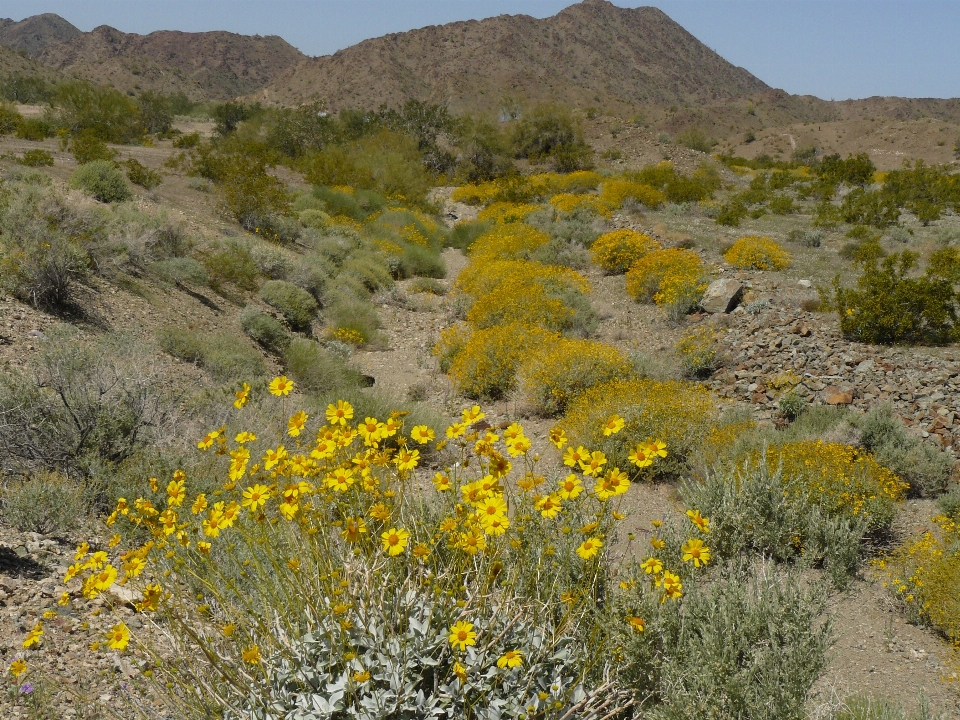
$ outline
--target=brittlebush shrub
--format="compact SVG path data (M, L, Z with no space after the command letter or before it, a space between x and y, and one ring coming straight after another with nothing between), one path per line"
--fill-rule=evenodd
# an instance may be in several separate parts
M628 457L639 443L655 438L663 440L669 449L669 455L657 464L655 471L666 474L678 474L684 471L686 460L714 425L717 408L715 397L700 385L683 381L656 381L648 379L621 379L592 387L572 402L559 426L565 430L572 444L598 448L605 452L611 463L620 467L635 469ZM615 435L605 436L602 430L603 423L612 415L623 417L625 424L624 429Z
M633 372L633 366L629 359L615 347L597 341L562 339L527 358L520 369L520 384L538 412L547 416L564 412L569 403L591 387L631 376Z
M871 530L881 530L890 526L898 503L905 497L908 486L888 469L880 465L872 455L860 449L839 443L816 440L807 440L768 447L765 460L771 473L781 467L784 478L789 482L799 480L805 494L816 502L830 516L864 517Z
M479 265L496 260L517 259L528 259L535 250L550 242L550 236L545 233L525 224L517 222L499 226L477 238L470 246L468 251L473 265Z
M563 193L554 196L550 198L549 204L561 212L570 213L580 210L587 210L601 216L608 216L612 214L612 209L604 200L595 195Z
M792 255L770 237L762 236L744 236L737 240L723 255L724 259L733 266L744 269L771 270L782 270L788 267L792 260Z
M886 577L884 584L912 622L933 628L960 649L960 523L956 517L937 516L938 529L910 539L876 564Z
M693 328L685 332L675 345L675 351L680 360L685 376L693 378L707 376L714 370L717 364L716 331L710 327L702 325Z
M654 302L659 306L664 307L672 317L678 317L688 312L699 303L708 285L706 271L698 254L692 250L672 248L651 251L635 263L626 274L626 292L639 302Z
M449 367L449 374L459 392L470 397L485 398L500 398L515 387L518 368L522 362L547 344L557 341L560 336L539 326L512 322L505 325L498 325L473 331L453 357Z
M511 223L521 222L530 214L538 210L539 205L507 202L496 202L487 207L478 214L477 220L481 222L493 222L499 225Z
M591 245L591 260L609 274L622 274L626 272L641 258L653 251L661 249L660 244L647 234L628 229L620 229L602 235Z
M610 180L603 183L600 192L600 198L608 206L615 209L622 207L625 201L630 199L650 208L659 208L668 200L663 193L649 185L623 180Z

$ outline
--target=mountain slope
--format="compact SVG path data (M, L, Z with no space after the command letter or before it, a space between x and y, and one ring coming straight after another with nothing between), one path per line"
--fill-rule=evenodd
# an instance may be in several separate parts
M0 19L0 45L23 51L30 55L34 55L50 45L72 39L84 33L63 18L55 14L46 13L26 18L19 22L8 19Z
M769 87L745 70L728 63L656 8L623 9L603 0L586 0L546 19L505 15L480 21L456 22L368 40L329 56L304 60L254 96L278 104L294 104L317 99L325 100L332 109L397 104L408 98L447 103L452 109L495 110L512 99L559 102L574 105L635 106L639 104L672 104L707 102L762 92Z

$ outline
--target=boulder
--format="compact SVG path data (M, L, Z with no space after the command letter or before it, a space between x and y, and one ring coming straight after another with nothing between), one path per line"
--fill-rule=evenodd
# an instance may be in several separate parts
M852 390L845 390L836 386L829 386L823 390L824 401L830 405L848 405L852 403L854 394Z
M723 278L712 281L705 292L700 304L704 311L710 313L728 313L736 307L741 298L743 291L743 286L737 281L731 278Z

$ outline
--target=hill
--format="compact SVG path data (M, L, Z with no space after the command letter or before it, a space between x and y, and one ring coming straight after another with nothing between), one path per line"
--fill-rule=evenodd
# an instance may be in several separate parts
M63 18L53 13L46 13L26 18L20 22L9 19L0 19L0 44L26 53L30 55L34 55L52 44L67 41L83 34L80 30Z
M549 101L584 107L595 106L614 108L708 102L762 92L769 88L746 70L728 63L656 8L621 9L604 0L586 0L546 19L504 15L479 21L456 22L368 40L328 56L304 60L254 96L259 99L280 104L295 104L317 99L325 100L332 109L397 104L408 98L447 103L454 110L495 110L512 101Z

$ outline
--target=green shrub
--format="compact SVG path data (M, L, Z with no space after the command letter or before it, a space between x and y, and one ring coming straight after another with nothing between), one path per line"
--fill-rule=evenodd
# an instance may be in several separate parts
M116 143L128 143L140 138L144 131L140 110L136 102L124 93L106 86L96 85L83 81L61 82L57 87L54 102L57 126L74 135L89 133L107 142Z
M54 135L54 129L49 123L42 119L38 118L24 118L18 125L16 131L16 138L38 142L44 140Z
M56 326L48 330L37 355L31 359L27 373L0 373L0 455L7 470L45 469L86 473L103 465L121 461L145 443L161 434L171 409L166 402L168 380L136 339L128 336L111 334L92 341L85 340L70 326Z
M686 593L682 603L661 604L659 595L639 569L634 591L623 602L621 615L637 615L647 620L645 631L620 630L618 636L626 663L620 675L642 700L645 716L657 720L697 720L703 718L736 718L740 720L802 720L807 717L804 705L811 687L826 665L832 631L829 623L818 622L825 605L824 593L810 587L794 574L779 574L766 565L758 568L725 570L715 583L705 583Z
M461 221L455 225L446 238L446 245L466 251L473 242L479 237L490 231L493 223L478 221Z
M407 291L413 293L421 293L442 296L447 294L447 287L434 279L421 277L416 279L407 286Z
M70 150L79 165L82 165L100 160L112 162L116 157L118 153L107 146L101 138L92 130L85 130L73 137L70 142Z
M398 259L397 276L401 278L417 277L436 278L444 278L446 274L446 267L440 255L434 250L415 245L410 245L405 248L403 253Z
M22 185L32 185L42 187L50 187L52 184L52 179L50 175L35 169L27 167L17 167L10 170L7 174L6 179L14 183Z
M0 489L0 517L18 531L64 537L68 536L81 525L91 510L88 500L88 489L83 481L73 481L57 472L39 472L19 479L9 479Z
M674 142L678 144L703 153L710 153L717 142L707 137L700 129L690 128L676 135Z
M202 259L215 286L223 282L229 282L241 289L252 290L257 288L258 269L252 255L249 243L239 240L231 239L224 242L215 243Z
M526 158L534 162L553 161L559 172L569 172L589 166L589 159L592 152L584 140L582 129L567 110L558 106L540 105L528 114L524 115L514 127L512 141L516 156Z
M341 277L345 275L354 277L362 283L369 293L373 293L391 287L394 283L388 267L374 253L357 252L349 257L341 267Z
M355 387L361 384L361 374L349 366L344 359L325 349L315 341L296 337L289 345L284 354L284 361L288 371L303 391L317 395L328 395L344 389Z
M798 244L804 247L817 248L821 247L823 239L823 233L818 230L811 230L807 231L803 230L795 229L788 234L788 241L792 243Z
M875 256L858 260L861 272L855 289L841 287L839 275L834 279L832 297L827 298L839 314L841 331L848 337L867 343L946 344L957 338L958 296L954 288L960 273L960 256L955 248L942 248L933 254L923 275L918 277L910 274L920 256L910 251L890 255L879 262Z
M158 343L163 350L185 362L194 363L209 371L221 382L250 381L265 374L266 366L261 356L254 349L242 342L238 342L236 336L226 332L201 334L191 329L179 326L167 326L158 330L157 337Z
M241 312L240 323L245 333L267 351L278 356L282 356L290 344L291 338L281 323L271 316L252 306L248 306Z
M919 701L919 707L917 713L909 713L902 707L885 698L874 698L866 696L854 696L844 701L842 707L830 716L828 720L945 720L944 716L933 716L930 711L929 704L925 696L921 694Z
M807 400L802 396L792 390L783 394L778 401L778 410L784 418L792 422L799 418L807 406Z
M132 197L128 184L120 171L111 163L104 160L97 160L81 166L72 174L69 182L70 186L81 190L98 200L106 203L123 201Z
M703 324L686 331L677 342L674 349L680 360L684 376L690 378L701 378L709 376L716 368L719 362L716 346L716 330Z
M40 149L32 149L24 152L18 162L22 165L30 167L54 166L54 161L53 155L48 151Z
M189 149L195 147L199 144L201 139L199 133L195 132L181 135L174 138L172 142L173 147L180 149Z
M261 299L282 313L292 328L299 331L309 332L313 320L319 311L319 307L315 299L306 291L289 282L281 280L270 280L264 284L259 293Z
M354 332L361 338L363 344L370 344L379 341L380 337L379 329L380 325L378 316L375 308L368 300L352 296L346 293L338 293L332 296L328 296L325 308L325 315L332 333L342 330L348 330Z
M187 284L201 286L209 284L209 276L203 265L193 258L185 257L171 257L154 262L150 266L150 270L162 279L175 285L180 286Z
M842 588L855 575L862 541L868 529L864 518L832 517L798 485L798 478L784 475L782 468L772 471L764 456L759 462L748 460L743 465L709 472L701 481L689 481L681 488L684 501L711 519L711 549L720 561L732 561L748 555L769 558L781 563L791 562L803 567L823 565L837 586Z
M17 129L23 118L12 103L6 102L0 102L0 136L14 133Z
M151 170L143 165L135 159L131 158L121 163L127 167L127 176L130 182L150 190L158 186L162 181L163 177L161 173L156 171Z

